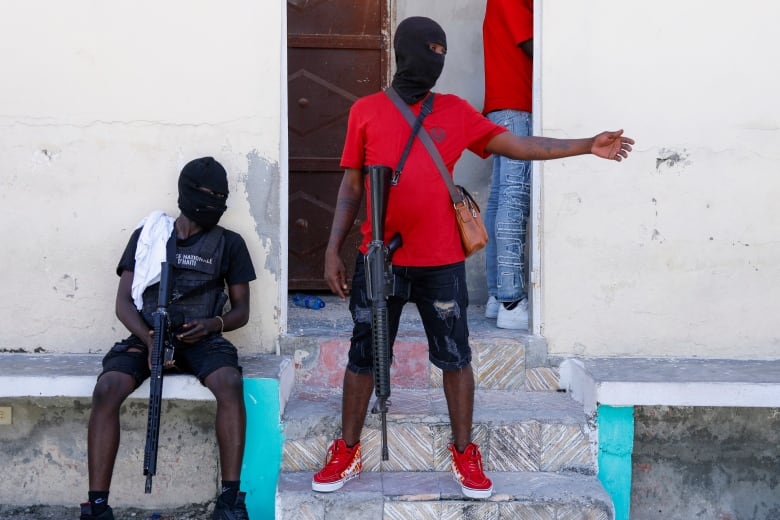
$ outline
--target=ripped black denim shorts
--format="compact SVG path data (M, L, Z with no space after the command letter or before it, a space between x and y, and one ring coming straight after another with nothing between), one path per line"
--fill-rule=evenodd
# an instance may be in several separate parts
M433 267L413 267L393 266L395 276L400 279L395 285L408 287L408 294L389 297L387 302L390 351L392 359L392 345L397 335L402 310L407 301L416 304L427 336L430 363L443 370L458 370L470 364L472 355L468 340L467 310L468 296L464 261L453 264ZM347 368L354 373L363 374L371 373L373 365L371 303L367 296L363 255L358 255L353 279L349 306L354 325L351 341Z

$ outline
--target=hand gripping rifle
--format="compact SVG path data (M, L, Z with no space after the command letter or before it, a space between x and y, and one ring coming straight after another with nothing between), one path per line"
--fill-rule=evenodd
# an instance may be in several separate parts
M158 306L153 316L154 324L154 331L151 361L150 391L147 430L144 458L144 475L146 475L145 493L151 493L152 478L156 473L159 433L161 413L163 376L163 370L166 364L172 362L174 350L171 340L170 320L167 308L171 297L172 283L172 266L167 262L163 262L159 287Z
M390 353L387 300L393 291L394 276L392 270L391 258L394 251L402 245L401 235L397 232L386 246L384 242L384 223L392 168L384 166L368 166L372 229L372 236L365 259L365 266L367 295L372 304L372 330L373 374L376 399L371 413L381 413L382 437L382 460L388 460L387 433L386 415L390 404Z

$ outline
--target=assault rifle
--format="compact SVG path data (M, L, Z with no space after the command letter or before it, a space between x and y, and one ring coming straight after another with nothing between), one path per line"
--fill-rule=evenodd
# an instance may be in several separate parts
M172 266L167 262L163 262L161 267L161 278L159 286L158 306L153 316L154 328L153 345L151 359L150 394L149 401L148 418L143 471L146 476L145 493L151 493L152 479L156 472L162 398L163 374L164 367L173 360L174 348L171 340L170 319L167 308L171 297L172 285Z
M372 330L373 374L376 399L371 413L381 413L382 441L382 460L388 460L387 433L386 415L390 404L390 352L388 320L387 299L394 291L394 276L392 270L391 258L394 251L402 245L401 235L396 233L386 246L384 242L384 224L390 180L393 170L385 166L368 166L371 210L372 236L364 261L365 265L367 295L372 304Z

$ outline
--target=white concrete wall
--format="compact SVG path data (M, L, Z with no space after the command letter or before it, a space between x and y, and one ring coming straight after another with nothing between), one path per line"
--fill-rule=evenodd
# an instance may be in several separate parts
M2 281L0 348L65 352L104 351L127 333L113 314L117 279L114 269L134 227L150 210L163 209L178 215L176 181L181 167L191 158L214 155L228 169L231 194L222 224L241 233L247 242L259 277L252 285L252 318L249 326L229 336L245 351L273 352L279 332L281 253L280 181L282 110L283 5L284 1L226 1L186 0L118 2L36 0L4 3L0 20L0 158L0 222Z
M536 2L538 68L536 117L543 136L580 137L621 127L638 142L632 158L620 165L585 156L541 164L539 241L541 284L537 303L541 329L552 355L609 355L762 358L780 356L780 338L774 317L780 313L780 299L773 295L780 284L780 182L777 165L780 146L778 89L780 48L772 40L780 7L757 0L740 3L698 0L640 2L550 0ZM481 27L485 1L416 2L396 1L396 20L413 15L428 15L442 24L448 35L448 57L437 90L458 93L481 109L482 81ZM490 163L465 154L455 174L484 200L487 196ZM484 298L484 260L481 254L468 262L469 289L474 303Z
M588 135L603 129L623 128L638 141L632 158L620 165L586 157L546 163L543 170L542 207L542 330L552 354L674 356L742 358L780 357L780 341L776 316L780 315L780 299L776 294L780 281L780 180L777 163L780 155L779 48L775 41L780 5L764 1L648 0L633 2L556 0L536 3L541 19L541 122L544 135L563 137Z
M539 305L542 332L553 355L663 355L717 357L780 357L780 341L774 321L780 302L773 294L780 283L780 214L774 202L780 194L776 163L780 153L778 47L772 39L780 6L755 0L738 4L700 0L640 2L549 0L536 3L540 31L537 117L544 136L577 137L621 126L638 141L634 155L622 165L585 157L543 164L540 207L541 287ZM230 1L107 2L35 0L5 4L0 22L0 158L0 235L7 244L1 250L0 348L72 352L103 351L126 332L113 315L116 263L134 225L150 210L160 208L176 213L176 177L181 166L192 157L210 154L222 161L230 172L231 198L223 223L246 237L260 278L252 286L252 324L231 336L243 349L272 352L284 318L286 220L284 63L284 1ZM414 15L428 15L443 24L449 39L448 63L436 89L459 94L482 108L481 26L485 0L394 1L395 20ZM483 200L487 195L489 164L466 153L455 175ZM468 261L473 302L483 299L484 261L481 255Z

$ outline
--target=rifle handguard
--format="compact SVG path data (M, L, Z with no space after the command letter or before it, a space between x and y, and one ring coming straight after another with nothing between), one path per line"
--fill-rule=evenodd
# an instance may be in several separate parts
M163 380L163 370L166 364L173 361L174 350L170 340L170 322L167 307L171 297L172 281L172 268L169 263L163 262L161 268L161 277L158 298L158 307L154 315L154 341L151 356L152 364L150 378L150 390L143 472L146 476L145 493L151 493L152 485L152 479L156 472L159 437Z

